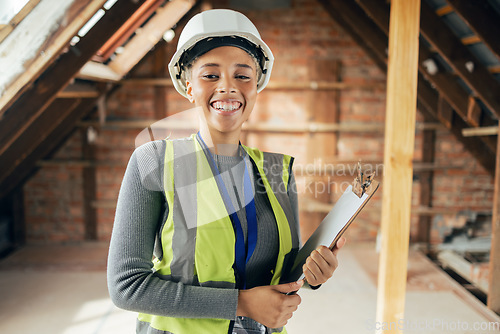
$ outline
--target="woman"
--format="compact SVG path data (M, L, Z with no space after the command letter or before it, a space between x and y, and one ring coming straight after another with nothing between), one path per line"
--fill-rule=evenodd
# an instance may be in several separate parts
M188 22L179 39L178 49L168 66L176 89L197 107L201 127L197 134L185 139L156 141L140 146L131 156L120 191L108 261L108 284L111 297L118 307L139 312L136 333L286 333L284 326L300 304L300 297L295 293L304 281L286 283L286 275L299 246L297 199L292 168L293 158L282 154L266 153L241 145L239 141L242 125L248 118L254 106L257 95L268 83L273 63L273 55L251 22L242 14L228 10L210 10L197 15ZM328 280L337 266L336 251L344 244L343 240L333 252L324 246L312 252L303 269L308 285L318 286Z

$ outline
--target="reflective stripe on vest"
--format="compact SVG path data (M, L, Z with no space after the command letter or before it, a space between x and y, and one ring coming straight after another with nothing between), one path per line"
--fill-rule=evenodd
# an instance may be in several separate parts
M167 219L161 230L162 258L154 260L154 268L156 275L164 279L191 285L226 288L235 288L235 274L233 269L235 238L233 227L205 153L194 135L189 138L174 140L165 140L166 144L164 171L164 190L169 209ZM260 174L277 221L280 244L278 258L271 284L278 284L284 265L292 250L298 248L297 232L293 218L293 212L288 199L287 190L290 169L292 161L291 157L278 154L264 153L259 150L243 147L257 167ZM190 333L228 333L230 321L221 319L194 319L176 318L139 314L138 333L171 333L175 334ZM271 331L275 333L287 333L283 328Z

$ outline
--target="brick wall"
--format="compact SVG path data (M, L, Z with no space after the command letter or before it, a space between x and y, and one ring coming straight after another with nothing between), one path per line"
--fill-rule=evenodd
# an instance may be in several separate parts
M340 91L339 121L343 123L384 124L385 114L385 75L315 1L292 1L292 8L244 12L255 24L275 55L276 61L272 77L274 82L308 82L315 79L311 70L316 62L341 61L341 80L358 86ZM319 196L323 202L335 201L354 177L354 161L371 162L364 167L379 171L378 180L383 180L383 131L365 132L339 132L337 140L337 156L311 154L311 146L317 135L308 133L296 133L292 134L252 132L244 133L243 140L247 145L290 154L296 157L295 167L301 203L307 197L308 185L311 181L327 186L326 194ZM55 165L43 167L25 186L27 232L29 241L64 242L84 240L84 227L82 181L82 166ZM436 164L452 167L435 171L433 203L435 207L448 210L452 213L435 215L433 222L436 227L446 226L461 211L491 211L493 180L446 130L438 130L436 142ZM100 240L109 240L114 214L114 205L127 161L135 146L135 138L142 129L100 129L97 141L97 196L98 236ZM249 122L272 124L300 124L315 118L315 110L324 110L325 106L312 103L315 93L311 91L267 89L261 93ZM155 118L155 87L129 84L120 86L108 99L106 114L108 120L118 119L135 120ZM348 232L348 238L352 240L374 240L379 229L382 187ZM81 134L78 130L57 153L55 159L81 160ZM168 115L193 107L189 102L177 94L173 88L168 88L166 96ZM300 173L305 167L320 163L335 166L334 175L313 176ZM325 213L301 213L301 223L306 237ZM132 73L131 77L152 77L152 57L148 56ZM421 158L421 132L417 130L415 161ZM412 206L418 208L419 189L418 182L414 182ZM412 214L412 235L415 231L418 215ZM176 40L166 47L170 55L174 52ZM227 7L224 1L215 1L214 8ZM434 232L434 241L439 241L443 234ZM375 86L368 88L359 88L370 84Z

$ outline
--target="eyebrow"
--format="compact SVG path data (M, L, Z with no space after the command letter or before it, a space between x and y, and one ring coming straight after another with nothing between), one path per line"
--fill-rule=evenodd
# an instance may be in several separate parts
M200 69L207 67L219 67L220 65L216 63L207 63L200 66ZM245 68L253 69L250 65L246 64L238 63L237 65L236 63L236 67Z

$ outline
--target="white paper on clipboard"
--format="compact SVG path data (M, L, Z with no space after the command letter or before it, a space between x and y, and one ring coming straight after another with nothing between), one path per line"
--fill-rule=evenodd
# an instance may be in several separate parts
M334 245L349 225L371 197L378 187L378 181L372 181L371 190L359 197L352 191L352 185L350 185L339 199L331 210L305 244L298 252L291 270L286 279L287 282L297 281L304 278L302 268L307 258L313 250L322 245L332 249Z

